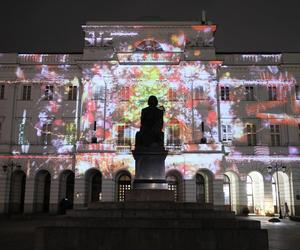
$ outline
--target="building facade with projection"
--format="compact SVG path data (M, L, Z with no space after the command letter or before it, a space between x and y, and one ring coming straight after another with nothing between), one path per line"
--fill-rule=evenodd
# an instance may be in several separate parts
M178 202L195 202L212 204L219 209L229 209L239 213L247 207L251 213L262 214L284 212L286 202L291 214L300 215L300 89L298 85L300 78L300 53L248 54L217 54L214 45L215 25L201 22L91 22L83 26L85 45L82 54L0 54L0 212L7 213L57 212L61 199L68 198L75 207L83 207L94 201L124 201L124 191L130 188L134 177L134 160L131 152L134 148L134 137L139 128L141 109L146 106L149 95L155 95L166 110L164 120L165 146L169 151L166 161L166 174L169 188L174 190L174 199Z

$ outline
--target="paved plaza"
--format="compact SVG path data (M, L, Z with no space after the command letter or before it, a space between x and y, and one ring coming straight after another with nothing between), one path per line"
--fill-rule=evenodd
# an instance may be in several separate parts
M15 218L11 219L1 218L0 221L0 250L34 250L34 232L36 227L41 226L46 222L58 217L56 216L35 216L31 218ZM272 223L268 222L269 217L254 217L250 216L249 219L253 219L261 221L262 228L268 229L269 238L269 242L270 250L296 250L300 249L300 222L295 222L288 219L284 219L279 223Z

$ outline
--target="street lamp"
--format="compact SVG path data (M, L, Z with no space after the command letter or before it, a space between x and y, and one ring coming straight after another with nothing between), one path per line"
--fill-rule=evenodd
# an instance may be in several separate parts
M278 171L281 170L284 174L286 170L286 166L282 165L282 163L278 164L276 161L275 165L271 166L268 166L268 170L269 174L271 174L274 167L274 169L276 174L277 184L277 189L279 210L279 218L281 219L283 218L282 213L281 205L280 194L279 179L278 175Z

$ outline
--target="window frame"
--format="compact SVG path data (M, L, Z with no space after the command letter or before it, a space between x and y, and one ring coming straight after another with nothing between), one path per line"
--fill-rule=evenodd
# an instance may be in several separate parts
M45 84L44 96L44 100L47 101L52 101L54 96L54 85L47 84L46 86Z
M247 122L246 127L247 141L247 145L250 146L256 146L257 144L257 131L256 124L248 123Z
M270 124L270 132L271 142L271 146L281 146L281 140L280 125L276 124Z
M229 86L221 86L221 90L220 88L221 94L220 92L221 101L230 101L230 91Z
M77 99L77 93L78 87L75 85L69 85L68 88L68 101L76 101Z
M23 85L22 92L22 100L25 101L29 101L31 100L31 96L32 86L30 85Z
M5 86L6 85L2 84L0 86L0 100L4 100L5 96Z

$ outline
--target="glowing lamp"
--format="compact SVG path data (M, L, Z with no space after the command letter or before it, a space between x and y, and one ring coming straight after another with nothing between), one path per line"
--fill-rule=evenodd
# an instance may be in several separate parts
M272 166L268 166L267 169L268 169L268 173L271 173L272 171Z
M285 173L286 171L286 166L282 166L281 169L282 167L282 172Z

